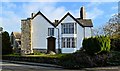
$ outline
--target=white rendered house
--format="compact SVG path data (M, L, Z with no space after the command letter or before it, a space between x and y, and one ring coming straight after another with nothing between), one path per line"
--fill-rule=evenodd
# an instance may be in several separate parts
M23 52L28 53L32 53L34 51L47 52L52 51L58 53L58 49L61 50L61 53L71 53L75 52L81 48L82 46L82 42L85 37L91 37L92 35L92 31L91 29L93 26L91 19L86 19L86 15L84 9L84 7L81 7L80 14L80 18L76 18L72 16L69 12L60 20L55 20L55 22L52 22L39 11L38 13L34 14L32 14L32 17L21 21L22 22L22 26L21 28L22 32L21 39L21 48ZM28 35L29 37L29 38L27 37ZM28 26L30 27L27 27ZM30 34L27 34L28 33Z

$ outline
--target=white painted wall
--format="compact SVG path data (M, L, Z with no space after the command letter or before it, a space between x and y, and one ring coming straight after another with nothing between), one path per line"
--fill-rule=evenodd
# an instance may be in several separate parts
M85 37L88 38L92 36L92 32L90 27L85 27Z
M40 15L37 15L32 21L32 45L33 49L47 49L47 42L48 32L48 28L53 28L53 26L45 19L43 19L45 18Z
M72 23L71 22L75 23L75 21L69 16L68 16L55 28L59 28L60 30L60 47L62 51L62 53L72 53L76 51L76 48L61 48L61 44L62 46L61 42L61 38L64 37L77 37L77 35L75 34L61 34L61 23L70 23L68 22ZM57 47L58 49L58 45L56 45ZM58 39L57 36L56 38ZM56 41L57 41L57 40L56 39Z
M82 42L84 38L84 28L78 24L77 25L77 50L79 50L82 46Z
M60 43L60 47L62 51L62 53L71 53L75 52L75 51L80 49L82 46L82 42L84 38L84 30L82 26L80 26L77 22L77 34L61 34L61 23L67 23L71 22L75 23L77 21L75 21L69 16L67 16L54 30L54 36L56 39L56 49L58 49L58 30L59 28L59 34L60 38L59 36L60 40L59 38ZM32 32L31 30L32 34L32 45L33 49L47 49L47 42L48 32L48 28L54 28L49 22L40 15L37 15L32 21ZM61 38L64 37L76 37L77 39L77 41L76 45L77 44L76 48L61 48ZM91 35L91 28L89 27L85 27L85 37L90 37ZM56 29L57 27L58 29Z
M62 53L72 53L76 52L76 48L62 48Z

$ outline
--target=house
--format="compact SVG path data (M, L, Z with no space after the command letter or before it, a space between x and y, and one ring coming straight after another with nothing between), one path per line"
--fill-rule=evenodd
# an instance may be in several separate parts
M13 51L17 53L20 53L21 40L21 33L19 32L12 32L10 38L11 46L13 47Z
M92 20L90 19L86 19L86 14L84 8L85 7L81 7L80 12L80 17L78 18L76 18L68 12L63 18L59 20L54 20L56 21L52 22L44 15L39 11L40 12L36 13L37 14L32 13L31 18L29 18L21 20L21 47L22 53L28 54L29 53L33 53L35 51L43 52L48 53L51 51L58 53L58 52L65 53L71 53L75 52L81 48L82 47L82 43L83 39L87 37L91 37L92 35L92 26L93 28Z

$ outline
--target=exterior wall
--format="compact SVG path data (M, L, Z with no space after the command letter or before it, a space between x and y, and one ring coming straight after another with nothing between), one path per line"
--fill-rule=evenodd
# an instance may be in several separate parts
M40 51L46 52L47 50L47 38L49 37L48 34L48 28L54 28L54 36L52 36L56 38L56 50L58 53L58 48L62 49L61 50L62 53L71 53L75 52L81 48L82 46L82 42L85 36L86 37L90 37L91 35L91 28L89 27L84 27L84 28L77 23L68 15L56 28L51 25L44 17L39 14L33 19L22 20L21 22L22 24L21 27L22 25L21 31L22 29L21 34L22 34L21 37L21 48L22 52L27 53L32 53L34 49L34 51L38 51L42 52ZM77 33L75 34L62 34L61 31L62 31L61 27L61 23L72 23L70 22L75 23L76 23L77 27ZM61 45L62 40L61 42L62 37L75 37L77 39L76 42L76 48L63 48L61 47L62 43ZM59 30L59 34L58 32ZM58 37L59 35L59 39ZM60 47L59 46L60 44Z
M82 42L84 38L84 28L78 24L77 25L77 50L79 50L82 46Z
M62 40L61 42L62 37L76 37L77 39L77 34L61 34L61 30L62 32L61 27L61 23L72 23L70 22L77 23L69 16L68 16L55 28L59 28L60 35L59 33L60 37L60 48L62 53L72 53L76 51L77 47L75 48L63 48L61 47L62 43L61 45ZM56 39L57 37L56 42L57 45L56 46L58 49L58 42L57 44L58 40L57 42L58 38L57 36Z
M31 19L26 19L28 20L22 20L21 23L21 27L22 25L21 30L21 52L24 54L28 54L34 52L32 51L31 42Z
M39 15L37 15L32 21L32 32L31 30L32 36L32 45L33 49L47 49L47 42L48 32L48 28L54 28L43 16Z
M85 27L85 38L88 38L92 36L92 32L91 27Z
M20 53L20 45L18 41L20 41L20 39L16 39L14 35L13 36L13 32L10 37L11 46L13 47L13 52Z

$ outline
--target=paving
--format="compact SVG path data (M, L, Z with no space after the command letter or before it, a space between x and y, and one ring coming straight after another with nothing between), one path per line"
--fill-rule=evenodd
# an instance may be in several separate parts
M2 64L0 64L1 67L2 65L2 71L120 71L120 66L105 67L101 67L89 68L85 68L81 70L73 70L65 69L62 67L57 65L51 64L37 63L29 62L25 62L13 61L3 60Z

